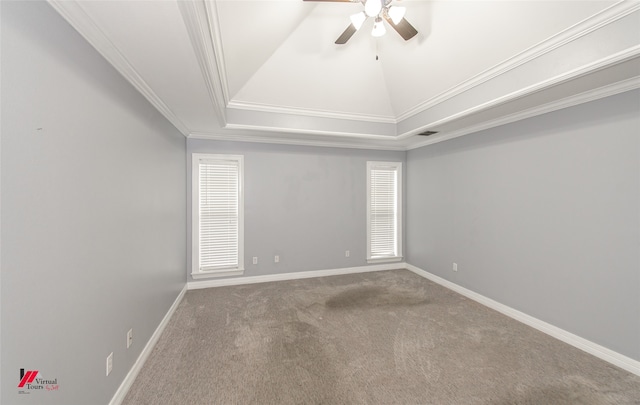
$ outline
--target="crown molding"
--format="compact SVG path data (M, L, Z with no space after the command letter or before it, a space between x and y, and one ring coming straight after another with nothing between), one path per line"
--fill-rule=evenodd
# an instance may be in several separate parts
M223 98L226 106L230 100L230 96L226 71L226 65L221 31L218 14L217 1L203 1L204 7L209 24L211 37L215 54L215 61L217 65L217 70L219 74L220 84L223 95Z
M359 121L374 122L392 124L397 124L397 120L392 116L387 116L352 113L346 113L334 111L320 110L280 106L244 101L232 101L228 102L228 108L232 108L242 110L256 111L263 112L281 114L287 114L314 117L346 120Z
M345 142L339 142L326 140L277 137L270 137L258 135L238 134L221 134L206 132L192 132L187 138L192 139L200 139L226 141L261 143L340 148L399 151L407 151L442 142L499 126L585 103L640 88L640 76L597 88L568 97L485 122L421 141L407 145L403 144L397 140L390 140L385 144Z
M228 124L224 129L239 130L258 131L276 133L302 134L313 135L331 136L335 137L344 138L359 139L374 140L393 141L397 139L395 136L385 135L379 135L362 133L322 130L310 129L293 128L278 126L250 125L252 124Z
M200 139L222 141L245 142L255 143L278 144L304 146L325 147L355 149L377 150L400 151L406 151L406 146L395 144L390 140L388 144L384 144L348 142L340 142L328 140L291 138L281 137L271 137L256 135L232 134L219 134L204 132L193 132L187 137L190 139Z
M181 13L197 60L199 65L213 106L213 110L220 125L224 127L227 122L226 107L229 100L225 66L215 2L207 3L201 1L177 1Z
M402 134L390 130L388 135L367 133L364 122L386 126L397 126L400 121L424 112L430 108L610 24L640 9L640 2L623 0L501 63L419 105L396 119L390 116L343 113L229 100L218 12L215 2L200 0L177 3L191 42L220 125L232 133L219 134L216 130L199 132L190 130L150 87L122 53L100 28L85 10L80 0L46 0L50 5L111 64L161 113L186 137L218 140L382 150L410 150L504 124L637 88L637 77L541 105L465 128L425 139L413 137L414 132L450 123L470 115L494 108L541 91L549 90L568 81L640 56L640 44L551 78L448 116ZM310 125L303 129L285 127L270 118L254 120L252 124L228 123L226 114L241 112L272 113L280 116L287 115L295 122L295 116L307 117L309 121L326 119L336 121L327 126L329 130L318 129L319 125ZM337 121L350 122L354 132L344 131ZM264 135L252 135L254 131L266 132ZM324 135L328 140L318 138Z
M446 134L436 138L427 139L423 141L412 144L405 149L411 150L467 135L495 127L511 123L555 111L600 99L640 88L640 76L636 77L598 88L586 91L575 95L502 117Z
M432 98L421 103L397 117L347 113L272 105L242 101L229 100L226 108L276 114L287 114L300 116L381 123L397 125L401 121L412 117L433 107L544 55L581 38L634 12L640 10L640 2L621 0L598 13L531 47L515 56L500 63ZM583 70L579 69L543 82L480 105L430 124L422 126L421 129L432 127L436 124L442 124L459 118L464 115L484 110L493 106L515 99L556 84L561 81L587 73L589 69L598 69L597 64L593 64ZM343 132L332 132L308 130L293 130L289 128L256 126L236 124L227 124L226 128L233 129L245 129L275 132L283 132L367 138L371 135ZM411 137L416 130L395 136L398 141Z
M544 55L624 17L640 9L640 2L634 1L622 0L598 13L562 31L514 56L443 92L434 97L419 104L396 117L398 122L408 119L445 101L461 94L492 79Z
M128 81L165 117L184 135L187 136L189 131L186 126L151 88L140 75L115 45L104 33L87 13L83 9L79 1L73 0L47 0L48 4L55 10L83 37Z
M511 93L494 99L427 124L422 125L418 128L406 133L398 135L396 139L400 140L415 136L413 133L418 132L441 125L446 124L469 115L490 109L533 94L543 90L548 89L566 82L580 77L632 59L640 56L640 44L633 47L572 70Z

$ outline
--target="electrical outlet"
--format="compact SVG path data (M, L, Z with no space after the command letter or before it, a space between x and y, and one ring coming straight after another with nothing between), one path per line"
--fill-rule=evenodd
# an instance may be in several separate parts
M280 259L279 255L275 255L274 257L274 261L275 263L279 263Z
M258 263L258 257L253 257L253 261L252 261L254 265L257 265Z
M133 333L131 328L127 333L127 349L132 345L133 341Z
M107 377L111 372L113 367L113 352L111 352L108 356L106 360L106 373Z
M350 252L351 251L347 250L345 252L345 257L350 257Z
M457 272L458 271L458 267L457 263L453 263L452 270Z

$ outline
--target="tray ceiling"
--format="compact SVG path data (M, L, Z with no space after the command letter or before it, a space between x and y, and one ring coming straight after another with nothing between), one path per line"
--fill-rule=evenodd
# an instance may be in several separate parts
M401 1L407 9L406 18L420 33L406 42L390 28L382 38L371 37L371 18L344 46L333 43L349 24L349 16L363 9L361 3L311 2L299 0L139 1L50 1L51 5L99 51L187 137L391 149L412 148L634 88L640 87L640 1L455 1ZM427 138L417 135L427 129L439 132Z

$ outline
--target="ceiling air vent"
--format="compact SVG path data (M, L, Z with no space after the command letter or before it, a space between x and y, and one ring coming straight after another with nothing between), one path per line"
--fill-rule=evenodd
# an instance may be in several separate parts
M416 135L424 136L428 136L433 135L438 133L438 131L426 131L422 132Z

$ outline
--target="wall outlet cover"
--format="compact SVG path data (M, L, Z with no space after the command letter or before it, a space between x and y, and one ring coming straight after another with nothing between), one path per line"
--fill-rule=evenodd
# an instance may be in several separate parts
M132 345L133 339L133 333L131 328L127 333L127 342L126 347L128 348Z
M113 352L111 352L108 356L106 362L106 373L107 377L111 372L113 367Z

